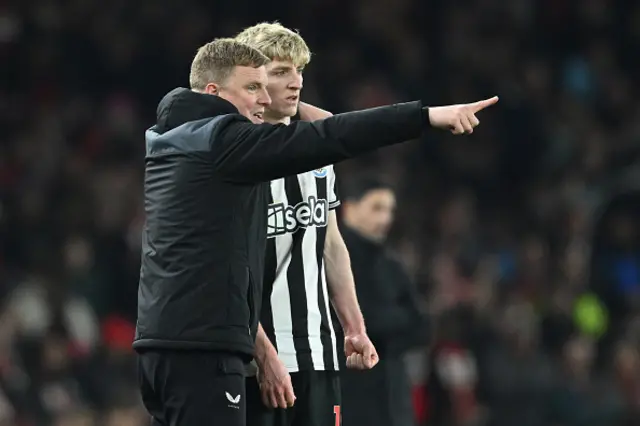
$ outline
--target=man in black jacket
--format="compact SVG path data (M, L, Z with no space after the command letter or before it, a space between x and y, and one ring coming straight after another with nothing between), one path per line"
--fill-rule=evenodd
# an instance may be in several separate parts
M143 231L142 263L138 297L138 317L134 347L139 353L140 384L144 403L158 425L196 426L217 424L232 426L245 424L244 363L252 359L259 316L267 229L268 181L321 167L388 145L416 138L429 126L448 129L457 134L470 133L478 123L474 113L496 102L497 98L471 104L429 108L415 102L338 115L315 123L297 122L287 126L263 124L263 113L270 100L267 90L266 57L255 49L231 39L218 39L200 48L192 64L189 89L176 88L164 97L157 108L157 124L146 132L145 212L146 222Z
M393 220L395 205L395 197L391 188L383 183L374 180L359 182L347 195L343 205L344 223L342 231L350 255L356 290L369 335L380 356L380 363L372 370L358 371L342 369L341 376L343 422L348 425L387 426L410 426L414 424L410 385L404 364L404 355L411 347L427 344L428 330L426 316L422 314L417 302L418 296L401 263L386 251L383 244Z

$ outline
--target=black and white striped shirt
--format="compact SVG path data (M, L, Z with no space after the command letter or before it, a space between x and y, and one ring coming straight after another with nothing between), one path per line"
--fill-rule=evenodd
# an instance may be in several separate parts
M336 178L332 165L324 168L271 182L271 202L268 212L268 234L261 322L267 335L276 348L280 358L290 372L306 370L338 370L336 339L331 319L330 306L323 255L329 212L340 204L336 189Z

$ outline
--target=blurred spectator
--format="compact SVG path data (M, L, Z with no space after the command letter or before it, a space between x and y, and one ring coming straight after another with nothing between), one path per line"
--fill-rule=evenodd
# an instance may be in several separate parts
M342 234L350 254L356 290L369 335L380 356L380 363L370 371L347 370L345 363L341 365L342 415L344 424L390 425L407 426L413 424L413 416L411 406L411 388L402 356L411 348L426 343L428 334L426 316L422 314L416 299L416 291L401 263L390 255L383 245L392 222L396 206L394 193L388 185L375 181L363 181L354 186L344 199Z
M617 383L619 393L625 405L629 408L624 416L624 422L620 423L626 426L637 424L640 422L640 356L636 345L627 343L619 345L616 351L614 363L615 373L614 379Z
M548 417L548 400L553 387L553 365L549 357L539 351L539 324L530 303L515 301L506 301L509 305L498 319L498 338L488 349L484 357L486 401L490 414L489 424L493 426L506 426L517 422L524 426L546 424Z
M592 367L595 355L593 342L583 338L573 338L566 343L563 356L558 383L550 399L549 421L568 426L583 426L607 424L620 424L623 408L619 393L610 379L592 374Z
M424 420L427 425L447 426L470 425L482 424L484 416L484 411L478 400L479 382L478 359L474 352L473 342L469 340L470 334L463 332L467 327L467 320L472 319L464 309L450 310L440 317L440 321L437 325L438 332L433 342L429 364L430 368L429 383L425 397L426 414Z

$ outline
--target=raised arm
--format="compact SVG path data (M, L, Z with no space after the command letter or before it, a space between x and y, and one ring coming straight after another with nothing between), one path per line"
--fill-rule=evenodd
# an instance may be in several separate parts
M214 133L212 150L216 167L230 179L249 182L267 181L312 170L369 152L379 148L419 137L425 128L429 126L450 131L454 134L470 134L479 123L476 113L496 103L498 98L494 97L473 103L426 108L419 101L397 104L336 115L313 122L298 121L289 125L251 124L246 120L234 115Z
M212 149L217 169L233 180L253 182L258 181L266 181L309 171L372 151L381 147L417 138L428 125L428 110L422 108L421 102L412 102L335 115L316 122L296 121L289 125L252 124L236 116L228 120L214 136Z

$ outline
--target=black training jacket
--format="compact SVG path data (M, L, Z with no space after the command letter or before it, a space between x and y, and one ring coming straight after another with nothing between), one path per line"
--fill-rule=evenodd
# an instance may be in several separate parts
M316 169L389 145L419 137L428 122L426 110L419 101L336 115L314 123L297 121L289 125L254 124L239 114L232 104L219 97L178 88L165 95L157 109L157 124L146 132L145 182L144 187L146 220L143 230L141 269L138 296L138 315L134 349L163 348L232 351L251 358L259 318L266 242L269 181L275 179Z

